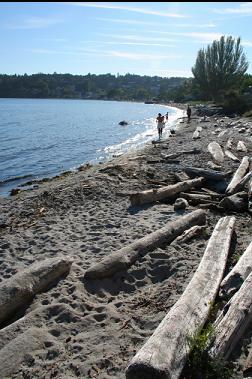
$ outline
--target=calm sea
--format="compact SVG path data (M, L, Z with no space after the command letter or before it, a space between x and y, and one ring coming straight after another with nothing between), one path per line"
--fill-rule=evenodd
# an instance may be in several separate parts
M0 196L7 196L12 188L17 187L30 180L54 176L66 170L73 170L86 162L95 163L102 162L116 155L139 147L150 140L157 139L157 134L155 118L158 112L164 114L169 111L169 124L164 130L164 136L169 133L169 128L175 123L177 118L182 116L182 111L174 108L161 105L127 102L84 100L28 99L0 99ZM127 121L129 125L121 126L117 123L123 120Z

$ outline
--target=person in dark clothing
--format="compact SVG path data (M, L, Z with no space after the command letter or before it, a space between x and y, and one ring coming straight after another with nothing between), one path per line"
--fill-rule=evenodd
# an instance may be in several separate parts
M190 122L191 116L191 108L189 106L188 104L187 111L188 122Z

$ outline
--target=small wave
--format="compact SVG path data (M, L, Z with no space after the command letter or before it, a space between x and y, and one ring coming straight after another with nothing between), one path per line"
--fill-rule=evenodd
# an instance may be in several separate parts
M34 176L30 174L28 175L18 176L14 177L1 180L0 181L0 186L4 185L8 183L20 180L27 179L29 178L30 179L34 177Z

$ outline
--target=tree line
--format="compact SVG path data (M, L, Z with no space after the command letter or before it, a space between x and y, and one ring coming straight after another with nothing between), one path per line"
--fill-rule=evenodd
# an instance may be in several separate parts
M174 88L180 87L186 79L178 77L164 78L156 76L152 77L129 74L123 75L118 75L107 74L99 75L91 74L85 75L57 74L56 72L52 74L45 74L41 73L29 75L0 75L0 98L57 98L80 99L100 99L123 100L151 100L155 99L160 100L167 91L173 93Z
M79 99L98 99L169 102L211 101L222 106L228 112L242 113L252 108L252 76L246 73L249 65L241 44L241 39L222 36L219 41L215 41L205 48L199 50L192 72L192 78L174 77L143 76L131 74L121 75L104 74L100 75L90 74L84 75L58 74L45 74L41 73L30 75L0 75L0 97L11 98L56 98Z

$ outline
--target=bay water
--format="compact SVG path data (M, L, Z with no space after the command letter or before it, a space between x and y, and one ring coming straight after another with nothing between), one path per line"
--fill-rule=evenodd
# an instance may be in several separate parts
M169 120L163 132L164 137L169 134L169 129L175 126L177 119L183 115L183 111L173 107L163 105L128 102L93 100L38 99L0 99L0 196L8 196L11 189L31 180L54 176L68 170L76 170L81 164L103 162L123 153L140 147L149 141L158 139L158 135L155 120L159 112L163 114L169 112ZM119 121L126 121L128 125L119 125Z

